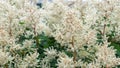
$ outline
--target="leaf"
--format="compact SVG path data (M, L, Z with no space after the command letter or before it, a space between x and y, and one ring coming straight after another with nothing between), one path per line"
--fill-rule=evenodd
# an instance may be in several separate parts
M26 22L21 21L18 23L22 25Z

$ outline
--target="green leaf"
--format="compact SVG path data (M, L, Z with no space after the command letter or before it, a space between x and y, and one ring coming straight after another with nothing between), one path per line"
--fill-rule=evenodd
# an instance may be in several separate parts
M18 23L22 25L26 22L21 21Z

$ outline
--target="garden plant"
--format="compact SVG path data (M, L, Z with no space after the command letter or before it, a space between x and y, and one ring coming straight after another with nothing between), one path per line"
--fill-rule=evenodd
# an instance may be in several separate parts
M46 0L40 7L36 5L38 3L34 0L0 0L0 68L120 68L120 0L85 0L87 1L79 0L72 0L68 2L61 0L52 0L52 2L50 2Z

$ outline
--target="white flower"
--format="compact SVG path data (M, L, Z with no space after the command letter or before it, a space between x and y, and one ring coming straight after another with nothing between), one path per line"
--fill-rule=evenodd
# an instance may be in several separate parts
M69 57L66 55L62 53L60 54L59 55L58 64L58 68L74 68L74 65L73 58Z
M53 48L49 48L45 49L45 52L44 52L49 58L53 58L53 57L57 56L57 51L52 47Z
M40 55L36 52L32 54L31 52L29 56L27 53L27 55L24 59L24 64L25 62L24 66L26 64L27 67L37 67L38 63L37 57Z
M1 48L0 51L0 65L4 65L9 62L11 62L14 58L10 56L11 55L7 52L3 52Z

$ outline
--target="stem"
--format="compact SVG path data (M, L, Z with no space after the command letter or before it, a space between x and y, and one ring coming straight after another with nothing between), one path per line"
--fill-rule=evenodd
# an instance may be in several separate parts
M107 68L109 68L107 64L106 67Z
M37 48L39 47L39 39L36 37L38 37L36 31L36 24L35 23L33 29L34 29L35 41Z
M36 35L35 39L37 48L39 48L39 40Z
M106 24L104 24L103 33L103 38L105 35Z
M12 20L10 16L9 18L10 22L9 27L9 34L11 38L12 35Z
M105 39L106 29L106 24L108 16L107 11L104 12L106 12L105 17L105 22L103 28L103 39Z
M74 58L73 59L74 63L76 60L77 53L76 50L74 50L73 55Z
M36 24L33 25L34 35L37 36L36 29Z
M76 61L77 53L74 46L74 36L72 36L72 44L71 42L73 49L74 47L73 56L73 61L75 62Z
M6 65L3 67L8 68L8 64L4 64Z

